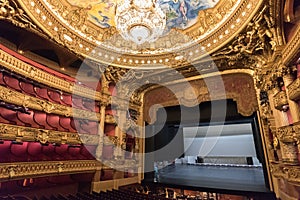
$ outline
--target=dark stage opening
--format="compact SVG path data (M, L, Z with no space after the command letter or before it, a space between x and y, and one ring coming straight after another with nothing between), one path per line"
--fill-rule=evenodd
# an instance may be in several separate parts
M158 110L156 123L146 127L146 135L145 178L144 182L182 188L194 189L231 194L250 194L271 195L262 144L256 113L249 117L245 117L238 114L235 102L231 100L223 101L207 102L200 104L198 108L194 108L180 106L163 108ZM213 116L213 104L220 109L224 104L227 109L223 114Z

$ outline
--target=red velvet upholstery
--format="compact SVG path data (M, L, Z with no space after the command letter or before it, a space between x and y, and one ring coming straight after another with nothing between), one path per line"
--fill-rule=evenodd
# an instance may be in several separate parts
M50 130L54 130L54 128L47 123L47 114L42 112L36 111L35 110L34 117L34 121L41 126L46 129Z
M66 157L65 156L68 152L68 145L66 144L62 144L58 146L55 146L55 152L62 158Z
M0 146L0 162L9 162L10 156L9 157L10 151L11 141L3 141L3 144L1 141Z
M13 77L8 75L4 75L3 79L6 85L11 88L18 91L22 91L19 84L19 80Z
M61 126L60 125L59 120L60 122L60 116L51 114L47 114L47 118L46 119L48 124L54 129L59 131L63 131L65 132L69 130L65 129Z
M28 145L28 149L27 149L29 156L29 160L32 161L36 161L43 160L41 153L42 153L42 147L40 143L38 142L30 142Z
M16 162L20 162L27 161L28 156L27 152L28 142L24 142L20 144L16 144L12 143L11 148L11 152L13 156L11 157L11 161Z
M60 93L56 92L57 91L48 90L48 95L51 100L56 103L61 104L61 97Z
M42 126L41 126L34 121L34 112L32 111L31 110L29 114L20 112L17 112L17 115L18 119L24 123L26 124L24 125L34 128L42 128Z
M62 116L59 117L59 122L60 126L67 130L69 132L77 132L76 129L74 129L71 125L71 118Z
M10 122L10 124L13 124L21 126L25 126L25 123L24 123L18 119L17 115L17 111L15 111L8 109L4 107L0 107L0 115L6 120Z
M0 85L6 85L6 83L4 81L4 77L3 72L0 72Z
M32 96L37 96L35 92L34 87L32 84L26 82L20 81L20 87L24 93L25 93Z
M72 96L69 94L63 93L61 97L61 100L62 104L69 105L67 106L72 106Z
M36 87L34 87L34 90L36 94L38 97L48 101L51 101L50 97L48 95L48 89L44 88Z

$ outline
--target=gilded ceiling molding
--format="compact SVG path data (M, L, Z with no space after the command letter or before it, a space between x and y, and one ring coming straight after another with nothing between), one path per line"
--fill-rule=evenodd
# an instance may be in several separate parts
M278 44L275 39L276 35L275 29L275 25L273 21L269 15L269 7L265 4L261 11L253 17L253 18L246 27L243 32L239 33L234 40L218 51L212 54L214 61L220 63L219 65L227 66L227 69L234 68L248 68L253 69L257 68L258 63L264 64L268 62L270 56L272 56L273 52Z
M95 145L98 144L94 142L98 139L98 135L81 134L77 133L65 132L49 130L33 128L28 127L20 126L5 124L0 123L0 139L3 140L7 140L21 142L39 142L42 144L52 143L61 144L78 145L82 144Z
M181 84L175 84L170 87L174 88L171 90L165 87L158 87L147 92L143 97L144 101L144 119L148 122L154 122L156 119L156 113L159 107L161 106L165 107L178 105L183 104L187 106L194 106L200 104L201 102L224 99L232 99L237 102L238 112L245 116L250 116L254 112L258 110L258 104L256 94L252 77L246 74L229 74L222 76L223 86L218 83L216 83L214 77L210 77L203 80L203 79L191 81L189 82L191 86L189 89L187 88ZM196 94L190 97L189 97L188 93L192 92ZM208 84L210 88L214 88L210 92L207 86Z
M99 121L100 117L100 113L93 112L79 109L59 104L44 100L21 93L2 86L0 86L0 100L4 101L5 102L24 107L25 108L29 108L35 110L43 111L47 113L50 113L64 116L69 117L79 118L92 120L97 121Z
M95 172L98 167L99 163L94 160L79 160L77 161L53 161L31 162L22 162L6 163L2 163L0 167L0 181L15 180L31 177L31 178L36 177L52 176L56 175L69 174L86 173L91 172Z
M172 52L183 52L189 59L196 60L202 56L200 46L204 47L205 51L209 53L222 46L234 37L236 33L240 32L250 20L260 7L262 0L232 0L228 1L222 0L214 7L206 10L199 11L198 21L195 25L185 30L171 30L169 34L161 38L157 42L141 46L133 45L129 41L124 41L113 26L109 28L101 28L88 20L88 8L83 7L73 6L67 1L49 0L38 1L36 0L19 0L22 7L34 22L50 37L60 44L80 55L105 64L126 68L141 67L159 68L163 65L171 66L167 63L174 61L174 56Z
M25 77L27 77L33 80L46 85L50 87L58 89L71 94L75 94L83 97L100 101L102 100L102 97L100 93L89 88L78 85L76 85L73 83L64 80L55 76L44 71L34 67L24 62L9 54L2 50L0 50L0 65L12 71Z
M0 3L0 20L4 20L8 21L17 26L23 28L32 29L37 30L37 27L30 18L21 7L20 7L17 2L19 1L11 0L2 0Z

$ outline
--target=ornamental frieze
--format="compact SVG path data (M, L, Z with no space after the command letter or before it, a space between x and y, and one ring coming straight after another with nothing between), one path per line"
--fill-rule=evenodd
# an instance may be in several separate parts
M96 121L99 121L100 117L100 113L97 113L70 107L63 105L54 103L34 97L30 96L24 94L10 89L2 86L0 86L0 100L4 101L5 102L24 107L25 108L29 108L35 110L43 111L47 113L50 113L64 116L68 117L72 116L75 118L79 118L88 119Z
M43 144L50 143L65 144L76 145L81 144L96 145L98 144L99 136L95 135L81 134L77 133L65 132L49 130L33 128L27 127L4 124L0 123L0 139L3 140L8 140L20 142L39 142Z
M81 160L77 161L54 161L32 162L24 162L6 163L2 163L0 167L0 181L9 180L16 180L29 177L34 177L51 176L59 174L71 174L87 172L95 172L98 165L97 161L91 160Z

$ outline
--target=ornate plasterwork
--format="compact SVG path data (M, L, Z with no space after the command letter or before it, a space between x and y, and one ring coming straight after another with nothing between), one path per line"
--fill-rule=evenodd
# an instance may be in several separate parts
M296 165L292 165L282 164L272 163L271 166L271 171L273 175L277 178L283 178L289 182L292 183L299 185L300 183L300 167Z
M276 49L277 44L276 39L275 25L268 12L269 8L265 5L263 9L257 14L253 18L250 23L248 23L244 31L236 36L234 40L228 44L222 49L211 55L220 62L221 65L225 65L229 68L249 68L254 69L257 67L257 63L264 64L268 61L268 56L272 55L272 51Z
M65 174L80 173L95 172L99 164L94 160L79 160L77 161L54 161L32 162L26 162L6 163L2 163L0 167L0 181L9 180L15 180L23 178L32 177L38 177L56 175Z
M274 105L276 109L281 110L283 110L283 106L288 105L288 101L286 93L286 91L281 91L277 93L273 98Z
M237 107L239 113L245 116L249 116L258 109L256 94L252 77L247 74L239 73L235 74L228 74L222 76L222 83L215 81L219 78L210 77L208 78L190 81L191 86L190 90L193 90L194 95L190 98L189 95L185 95L190 92L187 91L184 84L175 84L170 87L172 91L168 88L164 87L158 87L146 93L144 97L144 116L146 121L151 122L155 122L156 113L157 109L161 106L165 107L179 105L180 103L186 106L196 106L202 102L209 101L224 99L232 99L237 102Z
M43 111L47 113L51 113L65 116L70 117L87 119L97 121L100 119L100 113L97 113L79 109L70 107L63 105L54 103L34 97L30 96L24 94L10 89L2 86L0 86L0 100L4 101L5 102L24 107L25 108L29 108L35 110Z
M26 28L34 30L34 29L37 30L38 29L37 27L32 21L29 16L25 13L23 9L20 8L20 7L15 0L2 0L0 3L0 19L9 21L15 25L20 27L22 28Z
M20 142L39 142L42 144L52 143L61 144L80 145L78 144L96 145L98 144L94 141L97 141L99 136L95 135L81 134L77 133L65 132L49 130L33 128L6 124L1 124L0 122L0 139L3 140L8 140Z
M297 78L294 82L289 85L288 88L289 97L291 100L295 100L295 101L300 99L300 78Z
M171 30L169 34L159 40L155 43L148 44L145 46L136 46L121 39L114 27L101 29L92 24L89 20L86 20L87 14L87 10L73 6L64 1L50 0L39 1L35 0L22 0L20 4L33 21L48 35L59 43L79 54L104 63L125 67L153 67L157 68L163 65L168 65L169 61L174 60L173 52L185 52L189 55L193 54L193 56L189 56L190 60L196 60L203 56L201 46L208 52L211 52L225 43L229 40L245 26L259 8L263 0L239 0L221 1L213 8L199 12L198 21L195 25L188 29L183 31L175 30Z

